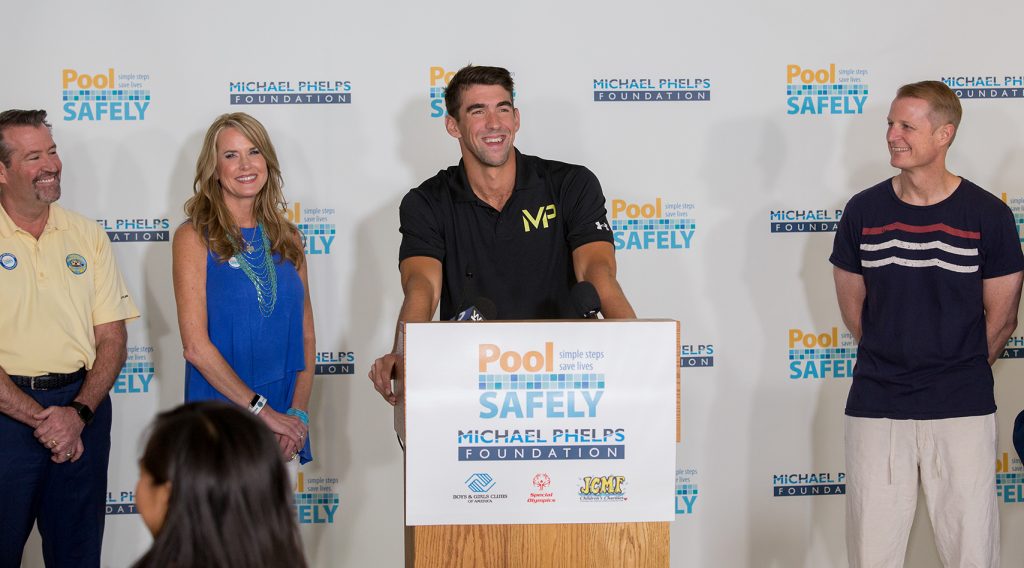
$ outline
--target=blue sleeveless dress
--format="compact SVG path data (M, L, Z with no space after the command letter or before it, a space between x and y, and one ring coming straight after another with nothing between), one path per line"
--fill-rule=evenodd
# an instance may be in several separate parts
M233 267L230 262L220 262L214 253L208 251L206 288L208 331L212 343L245 384L268 399L268 404L276 411L284 413L290 407L296 384L296 374L305 368L303 338L304 289L294 264L273 253L277 277L277 298L273 314L264 318L258 306L256 289L242 269ZM227 401L191 363L186 362L185 401L218 400ZM262 246L262 236L258 227L240 229L246 241L258 247ZM302 464L312 461L310 441L307 435L305 446L298 455Z

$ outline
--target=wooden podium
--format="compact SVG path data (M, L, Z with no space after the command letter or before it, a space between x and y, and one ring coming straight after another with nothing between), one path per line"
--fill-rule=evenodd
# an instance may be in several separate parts
M410 481L421 473L410 469L409 448L406 448L405 473L407 524L405 531L406 568L605 568L667 568L669 564L669 523L664 520L624 522L589 522L579 519L569 523L533 523L527 515L509 519L516 524L493 524L489 521L470 524L409 524ZM410 373L410 341L418 341L425 334L441 334L456 325L462 332L469 326L478 326L481 331L469 334L471 341L501 342L505 332L487 333L504 323L528 324L530 337L547 337L547 326L570 324L592 326L605 325L603 321L593 322L435 322L428 324L410 324L403 329L403 358L399 364L399 379L394 386L399 401L395 409L395 428L404 444L430 443L406 435L407 412L406 399L406 384L423 388L415 360ZM679 381L678 366L679 346L678 323L659 320L639 320L635 322L608 322L621 326L614 333L621 334L623 324L641 326L646 323L674 324L674 350L664 355L671 358L675 396L675 430L670 438L679 439ZM458 358L460 340L441 339L445 348L444 359ZM663 497L668 505L672 502L672 496L667 491ZM480 366L483 370L484 348L481 344ZM673 443L666 451L671 451L673 465L675 448ZM420 425L410 421L410 432ZM446 447L438 455L449 455ZM635 411L643 416L644 408ZM674 483L674 469L670 472Z

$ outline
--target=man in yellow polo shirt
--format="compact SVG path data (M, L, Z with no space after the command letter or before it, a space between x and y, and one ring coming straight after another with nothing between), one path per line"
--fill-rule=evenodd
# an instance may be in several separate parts
M95 222L55 205L60 196L61 163L43 111L10 110L0 113L0 286L3 301L0 308L0 568L18 568L26 541L36 521L42 538L44 559L48 567L98 567L100 562L111 423L110 389L126 360L126 321L139 315L117 268L107 236Z

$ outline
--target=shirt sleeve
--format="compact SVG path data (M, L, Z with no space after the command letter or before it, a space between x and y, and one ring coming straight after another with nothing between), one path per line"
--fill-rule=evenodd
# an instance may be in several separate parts
M425 192L413 189L403 198L399 212L402 238L399 253L399 261L416 256L424 256L434 258L443 262L445 254L443 232L436 210L431 204Z
M832 253L828 260L835 266L850 273L862 274L859 246L860 242L860 228L861 222L854 199L851 199L847 204L840 219L834 240Z
M613 233L607 218L606 203L600 183L595 175L588 168L578 167L566 175L562 204L564 210L561 214L565 216L567 241L572 250L589 243L601 241L613 243Z
M996 209L985 216L982 226L982 278L987 279L1003 276L1024 270L1024 253L1022 253L1020 238L1016 221L1012 212L1004 203L998 201Z
M109 239L103 231L96 226L95 247L94 296L92 310L93 326L111 322L137 318L140 314L129 293L121 273L118 268Z

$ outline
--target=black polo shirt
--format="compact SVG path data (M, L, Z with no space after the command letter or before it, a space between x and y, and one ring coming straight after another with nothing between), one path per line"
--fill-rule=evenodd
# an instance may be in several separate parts
M569 301L569 291L576 281L571 252L579 246L595 241L614 242L606 215L605 200L597 177L585 167L523 155L516 149L516 186L502 212L497 211L473 194L462 163L442 171L405 195L400 208L401 234L400 261L417 255L439 259L443 267L440 313L441 320L448 320L478 297L488 298L496 304L498 319L576 318Z

